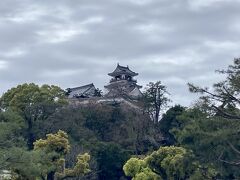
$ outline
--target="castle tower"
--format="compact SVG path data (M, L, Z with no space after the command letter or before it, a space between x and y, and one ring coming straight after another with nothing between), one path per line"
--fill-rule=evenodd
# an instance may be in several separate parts
M136 99L142 96L140 89L142 86L137 85L137 80L136 80L133 78L139 74L130 70L128 66L127 67L121 66L118 64L116 68L113 72L108 74L108 75L112 77L109 84L105 86L104 86L107 90L108 91L105 97L127 97Z

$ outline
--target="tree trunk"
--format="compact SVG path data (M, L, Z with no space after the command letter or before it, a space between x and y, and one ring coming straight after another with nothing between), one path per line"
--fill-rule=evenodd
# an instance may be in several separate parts
M27 122L27 145L29 150L32 150L33 148L33 143L35 140L34 135L32 131L32 125L33 127L32 123L32 119L28 117L25 115L25 118Z
M56 180L54 178L55 172L54 171L50 171L52 172L48 173L47 178L47 180Z
M159 120L159 115L160 111L159 107L156 106L155 109L156 113L155 111L155 124L157 124Z

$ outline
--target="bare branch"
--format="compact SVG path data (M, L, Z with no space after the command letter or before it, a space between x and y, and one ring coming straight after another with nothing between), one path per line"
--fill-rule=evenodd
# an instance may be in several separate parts
M230 99L239 103L240 105L240 100L235 97L229 92L225 86L223 86L223 88L227 94L228 97L230 97Z
M216 109L220 114L222 114L223 117L230 119L236 119L240 120L240 116L236 115L233 115L226 112L220 108L214 105L211 106Z
M235 162L233 161L229 161L222 159L223 153L224 152L222 152L219 157L218 160L227 164L234 165L235 166L239 166L240 165L240 161Z
M220 99L222 99L225 98L219 95L214 94L210 92L203 88L197 87L196 87L192 84L188 83L188 85L191 89L192 88L196 90L193 92L200 93L205 93L215 98Z
M232 150L233 150L238 154L240 154L240 151L236 149L233 145L233 143L232 145L229 141L228 143Z

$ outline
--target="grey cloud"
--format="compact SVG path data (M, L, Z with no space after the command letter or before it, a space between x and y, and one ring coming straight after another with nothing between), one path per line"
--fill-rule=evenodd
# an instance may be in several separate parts
M177 0L144 0L138 1L112 0L94 1L84 0L50 0L37 1L29 0L2 0L0 4L0 82L1 86L0 94L9 88L23 82L30 82L55 84L65 88L81 85L93 82L100 88L109 81L107 73L113 70L118 62L123 65L128 65L140 74L137 78L140 84L144 85L150 81L160 80L167 85L174 102L187 105L197 96L189 94L186 83L191 82L207 87L217 80L222 80L214 73L214 69L222 69L232 62L233 58L239 56L240 27L238 23L240 1L202 0L181 1Z

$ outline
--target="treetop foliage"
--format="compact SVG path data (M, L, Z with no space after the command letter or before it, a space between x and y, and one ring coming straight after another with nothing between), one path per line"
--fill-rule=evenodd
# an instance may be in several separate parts
M68 152L69 154L70 146L68 140L68 135L63 131L59 130L56 134L48 134L45 140L41 139L36 141L34 144L34 150L30 151L25 150L20 148L16 149L12 149L13 151L8 155L10 156L7 161L8 166L10 166L13 173L13 178L19 179L30 180L40 178L44 180L60 180L65 179L69 177L77 177L82 176L90 172L90 168L89 163L90 159L90 155L87 153L77 155L77 160L75 166L72 168L66 168L65 161L65 157Z
M36 104L39 104L44 102L47 103L64 103L65 96L65 92L58 87L53 85L49 86L50 85L43 85L40 87L37 85L33 83L28 84L27 83L20 85L16 87L12 88L5 93L3 95L0 100L1 104L1 108L11 108L17 111L23 112L27 107L30 107Z
M46 140L40 139L35 142L34 143L34 150L44 149L47 152L51 152L53 151L59 153L63 155L65 155L69 152L70 148L69 142L68 139L68 135L63 131L59 130L56 134L48 134L46 135L47 139Z
M140 180L145 178L151 180L155 180L167 179L171 180L184 179L212 179L217 174L215 170L209 167L203 167L196 161L194 161L194 156L192 152L185 149L181 147L170 146L168 147L160 147L159 150L155 151L151 154L142 159L136 158L132 158L124 165L123 170L127 176L133 177L133 180Z

